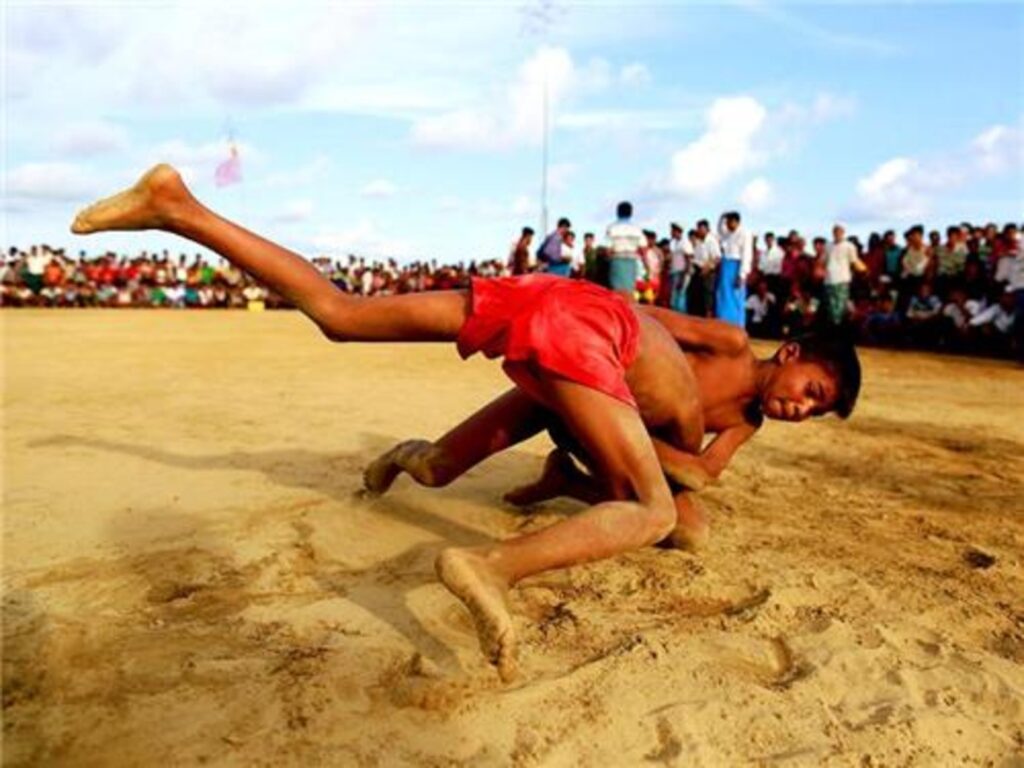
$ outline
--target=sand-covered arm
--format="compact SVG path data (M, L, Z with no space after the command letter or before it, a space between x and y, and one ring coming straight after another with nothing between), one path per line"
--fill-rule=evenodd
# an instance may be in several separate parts
M659 438L652 438L657 456L666 475L679 484L692 490L698 491L717 479L740 447L756 433L757 427L751 424L743 424L721 431L698 456L679 449Z
M740 354L749 348L748 337L745 331L732 324L718 320L692 316L671 310L649 305L640 305L638 310L650 316L667 329L684 351L704 351L718 354L733 355Z

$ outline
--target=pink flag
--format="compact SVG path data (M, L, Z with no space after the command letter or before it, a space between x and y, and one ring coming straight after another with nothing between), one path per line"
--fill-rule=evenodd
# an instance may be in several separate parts
M236 147L233 143L230 148L230 157L218 165L215 171L215 180L216 186L221 187L240 182L242 178L240 158Z

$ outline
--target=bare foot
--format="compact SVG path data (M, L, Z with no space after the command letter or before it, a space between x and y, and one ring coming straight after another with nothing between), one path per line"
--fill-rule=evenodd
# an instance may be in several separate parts
M667 542L679 549L695 551L703 548L707 544L710 534L710 526L706 514L690 493L677 495L675 501L677 516L677 522L674 529L667 538Z
M563 450L556 449L547 456L541 476L536 482L519 487L505 494L504 500L516 506L526 506L542 502L560 496L569 484L571 479L578 471L569 453Z
M85 234L110 230L134 230L159 229L167 224L175 205L192 199L179 174L174 168L166 164L159 164L147 171L134 186L112 196L100 200L79 212L71 226L71 231L76 234Z
M373 461L364 471L364 495L375 496L385 493L403 471L409 471L412 463L425 460L433 448L431 441L419 440L409 440L398 444ZM423 482L419 476L423 472L418 472L413 475L418 481Z
M495 665L502 681L509 682L516 676L516 646L513 626L506 600L508 586L482 556L466 549L448 548L440 553L435 563L436 574L449 590L465 604L473 617L482 651L491 663Z

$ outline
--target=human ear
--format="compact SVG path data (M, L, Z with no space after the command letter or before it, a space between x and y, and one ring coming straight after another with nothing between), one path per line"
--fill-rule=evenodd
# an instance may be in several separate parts
M801 350L799 342L788 342L780 347L774 355L779 364L784 364L793 360L799 359Z

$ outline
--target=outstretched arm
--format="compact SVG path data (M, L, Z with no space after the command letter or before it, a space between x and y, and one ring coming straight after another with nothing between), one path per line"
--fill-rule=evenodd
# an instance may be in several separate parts
M652 438L657 456L666 475L679 484L697 492L717 479L740 447L753 436L758 428L751 424L743 424L725 430L718 434L699 455L686 452L658 438Z
M667 329L685 351L703 351L720 354L731 355L740 354L748 349L748 336L744 330L734 325L719 320L702 318L651 305L640 305L636 309L649 315Z

